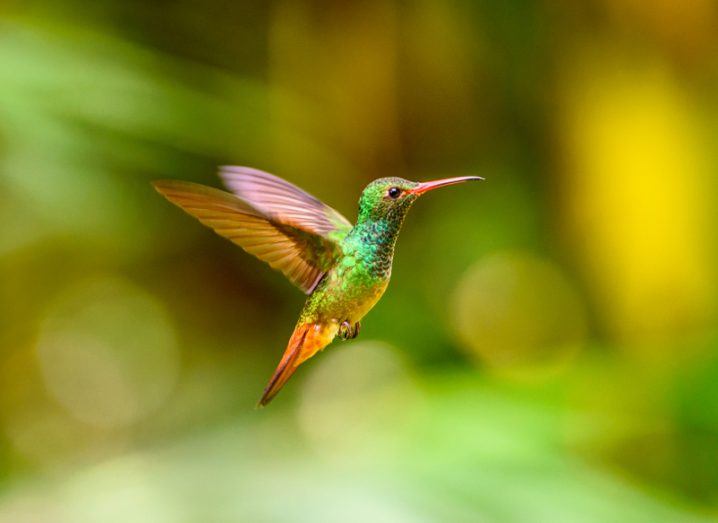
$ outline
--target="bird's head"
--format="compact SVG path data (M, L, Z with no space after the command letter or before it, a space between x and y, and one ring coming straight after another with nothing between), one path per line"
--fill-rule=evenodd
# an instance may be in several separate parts
M381 178L373 181L363 191L359 201L359 220L374 220L385 219L401 221L412 204L422 195L437 188L475 180L484 180L477 176L463 176L459 177L441 179L427 182L416 182L396 177Z

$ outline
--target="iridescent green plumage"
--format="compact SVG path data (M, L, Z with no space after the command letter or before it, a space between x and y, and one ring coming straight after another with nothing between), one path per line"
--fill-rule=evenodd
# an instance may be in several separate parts
M283 357L259 402L263 406L273 398L300 364L330 343L338 335L345 338L357 336L360 321L382 296L390 279L395 244L406 213L421 194L438 187L482 178L476 177L462 177L419 183L399 178L382 178L370 183L361 194L357 223L353 227L340 213L288 182L268 173L245 167L224 167L219 174L233 194L188 182L167 181L155 182L155 188L168 199L216 231L280 271L309 295Z

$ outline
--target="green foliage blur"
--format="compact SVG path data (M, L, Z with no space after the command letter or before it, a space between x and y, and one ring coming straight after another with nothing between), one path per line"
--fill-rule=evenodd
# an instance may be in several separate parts
M0 523L225 522L686 522L718 519L718 148L718 5L714 0L456 1L318 1L8 1L0 8ZM253 409L285 346L304 298L284 278L167 203L150 186L151 179L176 178L219 186L215 167L222 164L250 165L286 177L352 218L363 186L376 177L394 175L419 180L478 173L488 181L445 189L422 199L410 213L398 244L392 283L354 342L336 343L305 365L267 409Z

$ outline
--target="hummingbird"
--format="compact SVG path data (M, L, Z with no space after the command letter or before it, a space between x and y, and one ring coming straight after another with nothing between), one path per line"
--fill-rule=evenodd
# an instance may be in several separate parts
M274 175L250 167L220 166L219 175L229 192L186 181L162 180L153 182L155 189L164 197L221 235L281 272L308 296L282 357L257 406L265 406L273 399L301 364L322 350L336 338L353 339L359 334L362 319L380 299L389 284L396 241L407 212L421 195L438 188L484 178L477 176L462 176L418 183L397 177L379 178L368 184L360 195L357 222L353 225L337 211L291 183Z

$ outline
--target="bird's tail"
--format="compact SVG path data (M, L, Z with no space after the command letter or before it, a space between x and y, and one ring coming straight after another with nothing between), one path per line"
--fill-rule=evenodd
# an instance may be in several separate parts
M259 401L258 406L265 406L272 400L296 370L298 366L328 345L334 338L338 330L337 326L333 324L315 323L301 323L296 326L281 360Z

